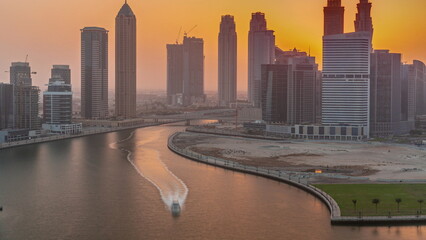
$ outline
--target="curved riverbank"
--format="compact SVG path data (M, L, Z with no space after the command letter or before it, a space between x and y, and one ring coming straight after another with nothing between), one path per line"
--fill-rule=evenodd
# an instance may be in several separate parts
M243 165L235 162L209 156L204 155L183 149L176 146L173 141L175 137L179 136L180 132L178 132L170 136L168 140L168 148L172 151L186 158L207 164L231 170L250 174L264 177L289 184L303 190L313 195L322 201L328 208L330 212L331 223L337 225L405 225L426 224L426 217L420 216L385 217L367 217L363 216L357 217L342 217L340 209L336 201L328 194L306 182L306 184L302 183L300 178L296 179L292 178L292 174L255 167Z
M68 139L84 137L92 135L103 134L122 131L148 127L157 126L170 123L176 122L175 120L170 122L148 123L140 125L125 127L108 128L102 129L96 129L82 132L82 133L74 135L57 135L46 137L42 137L33 139L14 142L0 143L0 150L9 148L13 148L18 147L34 144L44 143L48 142L64 140Z

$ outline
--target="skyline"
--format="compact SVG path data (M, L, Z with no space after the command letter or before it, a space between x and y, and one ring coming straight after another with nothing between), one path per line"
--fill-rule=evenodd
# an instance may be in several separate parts
M323 11L326 1L319 0L307 5L305 0L296 2L272 0L267 3L257 3L253 1L244 1L244 6L242 1L227 2L222 0L214 4L206 0L187 0L184 4L163 1L150 1L142 3L140 1L130 0L129 4L138 17L138 66L138 90L166 89L166 44L175 42L180 28L187 30L198 25L189 35L205 39L205 51L206 61L205 86L207 91L217 90L217 59L218 45L217 40L221 16L228 14L235 16L238 38L238 91L247 91L247 58L249 21L253 12L261 11L265 13L268 24L268 28L275 31L277 45L284 50L295 48L308 52L310 47L312 57L316 57L321 69L322 56L321 39L323 31ZM24 61L27 53L32 70L39 73L33 76L34 85L40 86L44 89L45 82L49 79L50 71L53 64L69 64L73 73L72 78L73 90L80 89L80 33L80 29L89 26L103 27L110 31L111 36L115 35L114 20L117 12L124 2L120 0L92 1L55 2L55 11L52 11L51 0L41 0L36 3L24 0L5 0L0 5L0 19L3 23L10 19L14 19L13 24L1 24L0 31L9 33L3 35L0 41L0 51L5 55L0 60L0 82L8 82L9 76L5 71L9 69L11 62ZM393 52L402 54L403 62L410 62L415 59L426 62L426 47L421 40L426 38L426 30L416 22L426 22L426 16L421 13L426 6L426 2L421 0L410 0L411 5L401 5L399 0L375 0L373 4L372 15L375 28L373 46L378 49L389 49ZM341 2L345 9L345 32L353 32L357 0L346 0ZM115 59L115 39L111 38L109 42L109 59ZM304 10L311 17L300 19L300 9ZM109 87L113 89L115 78L112 74L109 78ZM27 18L15 20L12 16L17 12ZM115 71L114 62L109 61L109 72ZM81 6L100 11L93 12L82 10ZM46 14L50 14L52 21L45 23ZM163 5L168 3L168 8L164 10ZM155 19L159 16L169 16ZM401 31L405 34L395 34ZM196 12L192 6L197 7ZM392 17L387 13L392 12Z

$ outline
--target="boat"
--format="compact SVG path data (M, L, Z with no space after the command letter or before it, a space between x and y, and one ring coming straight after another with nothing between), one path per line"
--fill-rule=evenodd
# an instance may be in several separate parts
M173 201L171 208L172 215L175 217L179 216L181 212L181 207L178 201Z

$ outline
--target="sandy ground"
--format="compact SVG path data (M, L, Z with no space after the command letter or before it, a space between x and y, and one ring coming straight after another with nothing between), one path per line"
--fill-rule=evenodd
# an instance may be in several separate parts
M398 180L426 180L426 150L414 146L394 145L375 143L313 142L301 142L269 141L218 136L188 133L183 133L174 142L179 146L203 154L236 161L247 165L301 172L313 172L320 169L325 173L359 177L367 177L372 181L383 179Z

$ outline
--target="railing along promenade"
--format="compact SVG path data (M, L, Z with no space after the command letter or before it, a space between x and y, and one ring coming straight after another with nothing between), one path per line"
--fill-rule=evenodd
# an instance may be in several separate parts
M177 154L189 159L206 164L240 172L264 177L282 182L294 186L307 192L318 198L320 200L326 205L330 212L331 223L335 225L385 225L426 224L426 217L417 215L415 216L387 216L373 217L367 216L347 217L341 216L341 210L337 203L330 195L310 184L308 179L301 175L295 172L266 169L264 168L244 165L236 162L202 154L189 150L180 148L174 143L174 139L182 133L178 132L171 135L168 140L168 148Z

